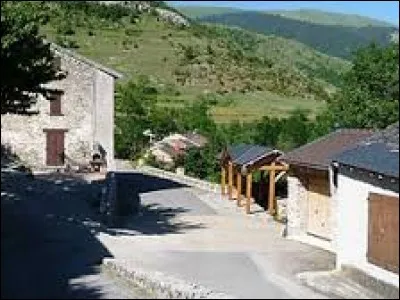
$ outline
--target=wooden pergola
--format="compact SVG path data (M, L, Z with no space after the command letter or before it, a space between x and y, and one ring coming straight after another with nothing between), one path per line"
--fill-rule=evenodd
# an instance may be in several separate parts
M281 151L262 146L256 145L239 144L227 147L221 154L220 158L221 170L221 191L222 195L228 194L228 199L233 201L235 193L238 206L242 206L242 176L245 176L246 186L245 197L246 195L245 210L248 215L250 211L252 189L252 176L255 171L265 171L269 172L269 184L268 211L270 215L275 215L277 212L276 208L277 206L275 195L275 184L284 174L288 170L289 166L277 159L283 154ZM234 182L234 178L236 178L236 188Z

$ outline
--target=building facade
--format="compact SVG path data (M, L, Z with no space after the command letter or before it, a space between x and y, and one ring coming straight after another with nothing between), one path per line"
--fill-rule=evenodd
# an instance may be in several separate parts
M1 139L2 145L8 148L14 153L26 164L35 169L65 167L68 163L75 164L88 164L92 159L94 153L100 153L106 162L108 169L114 169L114 80L123 76L116 72L83 57L71 51L62 48L56 45L52 45L55 56L63 71L67 75L64 79L45 84L49 87L59 91L52 95L53 101L46 100L43 96L39 96L37 104L31 109L37 113L30 115L16 115L10 114L2 115L1 130Z

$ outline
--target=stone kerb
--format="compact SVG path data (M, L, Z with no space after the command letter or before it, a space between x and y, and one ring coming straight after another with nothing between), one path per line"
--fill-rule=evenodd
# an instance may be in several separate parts
M138 268L132 270L128 270L121 265L126 265L122 262L115 261L115 259L105 258L103 261L103 266L105 270L112 273L117 276L121 277L134 284L149 291L157 299L236 299L236 297L220 292L213 291L201 285L187 282L158 271L152 271L152 272Z
M220 189L220 184L215 183L211 183L200 179L195 178L185 175L176 174L176 173L163 170L149 166L142 166L138 169L140 170L151 175L154 175L159 176L163 178L168 179L184 184L195 187L212 192L216 192L217 193Z

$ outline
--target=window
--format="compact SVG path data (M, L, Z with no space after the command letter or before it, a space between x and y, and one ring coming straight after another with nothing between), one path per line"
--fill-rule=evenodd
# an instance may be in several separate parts
M54 92L51 94L50 103L50 116L60 116L62 115L61 110L61 99L62 93L58 92Z

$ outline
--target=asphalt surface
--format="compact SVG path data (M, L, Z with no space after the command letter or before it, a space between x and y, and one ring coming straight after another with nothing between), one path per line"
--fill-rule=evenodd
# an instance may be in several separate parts
M121 299L148 298L145 292L133 287L128 287L121 282L104 274L99 267L103 258L112 256L106 248L95 238L95 233L102 230L97 221L98 217L94 209L89 206L90 200L96 201L100 191L82 180L63 177L43 176L31 179L22 173L2 173L1 182L1 298L14 299L76 299L80 298L95 299Z

